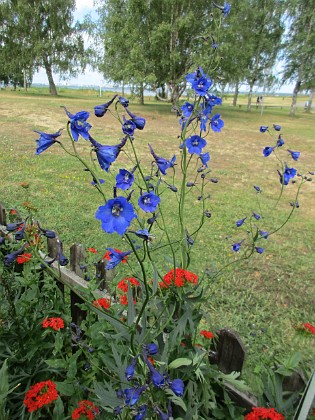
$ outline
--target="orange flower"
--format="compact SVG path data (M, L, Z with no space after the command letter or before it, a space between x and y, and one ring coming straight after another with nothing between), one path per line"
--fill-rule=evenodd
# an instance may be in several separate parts
M204 336L205 338L210 339L214 338L214 334L212 332L205 330L201 330L200 333L200 335Z
M91 253L97 253L97 250L95 248L91 247L90 247L86 249L88 250L86 251L89 251Z
M131 285L136 286L140 286L140 285L139 281L135 278L129 277L127 277L123 279L117 284L117 288L121 290L125 293L129 292L128 291L128 281Z
M167 288L172 284L179 288L184 286L188 283L187 282L195 284L199 283L198 282L198 275L195 274L186 270L180 268L176 268L174 273L174 269L170 270L164 277L163 279L164 281L159 283L160 287L163 288Z
M109 299L107 298L100 298L98 299L93 301L93 305L97 307L100 307L105 309L109 309L111 305L109 304L111 303Z
M18 264L22 264L27 263L29 262L32 256L30 253L22 253L24 254L19 255L16 260Z
M88 400L83 400L78 402L78 408L75 409L72 413L72 420L77 420L81 418L81 414L83 416L82 419L86 419L93 420L98 413L99 413L99 409L98 408L95 404Z
M57 331L64 327L64 322L61 318L57 317L56 318L50 317L52 318L47 318L42 321L42 327L45 328L51 328Z
M31 387L26 393L25 398L23 402L27 408L29 413L37 410L45 405L49 404L58 398L58 395L55 383L49 380L47 381L39 382Z
M253 407L252 411L244 417L244 420L259 420L263 419L278 420L285 420L285 417L281 414L277 412L276 412L274 408L269 408L269 409L262 407Z

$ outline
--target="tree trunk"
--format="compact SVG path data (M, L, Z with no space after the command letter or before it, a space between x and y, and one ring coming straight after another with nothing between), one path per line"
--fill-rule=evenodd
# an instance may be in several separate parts
M311 88L310 90L308 102L306 109L306 113L310 113L311 111L312 103L314 92L314 88Z
M175 105L176 105L180 95L179 94L179 86L177 84L173 83L171 85L171 95L170 99L172 104Z
M27 84L26 71L27 70L23 69L23 82L24 86L23 86L25 91L27 91Z
M247 111L251 112L252 97L254 82L255 81L252 81L249 86L250 86L250 88L248 96L248 100Z
M122 82L122 97L124 97L125 93L125 88L124 79Z
M50 94L56 96L57 96L57 91L53 78L52 71L52 67L47 58L46 58L43 60L46 73L48 79L49 85Z
M291 106L290 111L290 116L295 116L296 105L297 101L297 96L300 90L301 86L301 81L297 81L294 88L293 93Z
M144 86L142 81L140 84L139 95L139 97L140 105L144 105Z
M235 87L233 101L233 106L235 107L237 105L237 101L239 92L239 84L238 80L235 84Z

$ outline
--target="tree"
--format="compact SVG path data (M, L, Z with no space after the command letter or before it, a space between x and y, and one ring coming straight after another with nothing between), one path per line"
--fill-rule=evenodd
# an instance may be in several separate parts
M180 96L185 88L184 75L188 73L200 53L199 49L204 47L202 39L206 38L211 32L212 22L212 13L215 8L212 3L201 0L152 0L148 1L138 0L98 0L100 21L97 27L104 51L99 66L105 77L117 82L138 83L144 82L154 89L167 85L170 95L170 99L174 104Z
M288 5L287 12L290 23L286 38L284 53L285 62L282 80L283 84L288 81L295 83L290 111L291 116L295 115L296 106L298 93L302 90L313 90L315 86L315 13L314 2L311 0L289 0ZM307 108L310 112L310 107Z
M51 94L56 95L57 91L53 78L53 70L57 72L63 76L68 75L75 75L85 64L84 45L82 36L79 27L73 25L73 14L75 7L75 0L4 0L1 5L2 9L9 13L5 28L2 30L1 45L5 51L7 57L13 60L14 62L18 61L23 67L35 69L40 67L44 67L48 78Z

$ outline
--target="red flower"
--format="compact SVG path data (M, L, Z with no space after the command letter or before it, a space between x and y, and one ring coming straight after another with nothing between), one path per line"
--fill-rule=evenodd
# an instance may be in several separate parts
M102 260L106 259L106 260L110 261L111 258L110 257L111 252L109 251L107 251L104 255L102 259ZM127 256L123 258L121 262L124 263L126 263L128 258L128 256ZM122 251L118 249L114 248L115 251L119 253L122 253Z
M86 419L93 420L98 413L99 413L99 409L98 408L95 404L88 400L83 400L78 402L78 408L75 409L72 413L72 419L75 420L80 419L82 414L82 419Z
M120 304L124 305L128 305L128 300L126 295L125 294L121 296L120 295L119 302L120 300Z
M29 413L37 410L45 405L49 404L58 398L58 394L56 388L56 384L49 380L47 381L39 382L31 387L26 393L25 398L23 402L27 408Z
M306 331L312 334L315 334L315 326L311 325L313 324L308 323L304 323L303 326L305 330Z
M12 215L16 215L17 213L18 212L14 209L10 209L9 213Z
M198 280L198 275L195 274L186 270L180 268L176 268L174 274L174 269L170 270L164 277L163 279L164 281L159 283L160 287L163 288L168 288L172 283L177 287L181 287L186 286L187 282L195 284L197 284Z
M212 332L205 330L201 330L200 333L200 335L204 336L205 338L210 339L214 338L214 334Z
M57 331L64 327L64 321L60 318L59 317L55 318L51 317L53 318L47 318L42 321L42 327L45 328L51 328Z
M91 247L90 247L86 249L88 250L86 251L89 251L91 253L97 253L97 250L95 248Z
M254 407L251 412L244 417L244 420L259 420L263 419L280 420L285 420L285 417L281 414L277 412L272 408L268 409L263 407Z
M23 264L29 262L32 256L30 253L24 253L20 255L19 255L16 260L18 264Z
M110 305L111 303L109 299L107 298L100 298L98 299L93 301L93 305L97 307L100 307L105 309L109 309L111 305Z
M306 332L310 334L315 334L315 326L309 323L303 323L298 325L297 325L294 327L298 330Z
M125 293L129 292L128 291L128 282L132 285L136 286L140 286L140 285L139 281L135 278L128 278L128 277L123 279L117 284L117 288L121 290Z

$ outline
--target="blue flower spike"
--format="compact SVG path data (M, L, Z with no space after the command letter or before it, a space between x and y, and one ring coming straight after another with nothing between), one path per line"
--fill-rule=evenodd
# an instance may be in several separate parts
M237 252L239 251L241 246L245 239L244 239L241 241L233 244L232 247L233 252Z
M287 150L290 154L293 160L297 161L298 160L300 156L300 152L296 151L294 151L287 149Z
M246 218L241 219L236 222L236 226L239 227L243 225L247 217L244 217Z

